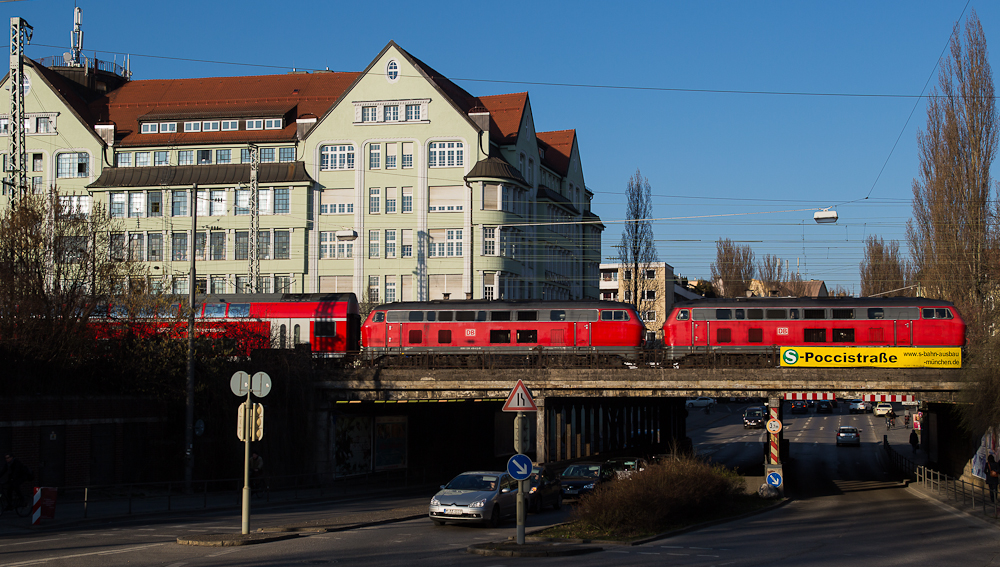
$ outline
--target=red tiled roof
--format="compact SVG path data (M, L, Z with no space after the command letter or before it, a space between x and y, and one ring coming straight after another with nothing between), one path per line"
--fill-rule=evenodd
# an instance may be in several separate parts
M528 92L479 97L478 102L489 111L491 119L490 132L491 141L499 145L507 145L516 143L524 112L528 103Z
M291 141L296 139L296 124L290 119L283 130L197 133L141 134L139 124L140 117L181 117L188 114L191 118L253 116L256 111L261 118L282 115L281 109L292 109L292 118L306 114L321 115L336 102L360 73L331 73L319 72L279 75L131 81L91 105L91 110L98 122L113 122L116 126L122 146L216 143L230 141L248 142Z
M544 156L541 160L542 164L551 169L562 176L568 175L568 168L575 138L575 130L567 130L547 132L539 132L536 134L539 142L539 147L544 150Z

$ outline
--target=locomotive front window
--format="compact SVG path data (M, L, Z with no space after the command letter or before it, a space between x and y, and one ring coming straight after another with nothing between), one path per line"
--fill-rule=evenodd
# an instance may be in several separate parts
M538 315L537 311L517 311L517 321L536 321Z
M804 319L809 320L813 320L826 319L826 314L825 309L804 309Z
M420 322L424 320L424 315L422 311L410 311L408 314L408 321L415 322Z
M943 319L951 319L953 314L947 309L940 308L935 310L936 318Z
M884 319L884 312L882 308L870 308L867 310L868 314L868 319L876 320L880 320Z
M475 311L457 311L455 317L455 321L476 321L475 317L476 313Z
M766 309L766 319L771 320L782 320L788 318L784 309ZM791 311L796 311L795 309ZM795 316L791 318L796 318Z
M727 309L716 309L716 320L728 320L732 319L732 315L731 310Z
M438 320L442 322L452 321L454 317L454 312L450 311L439 311L438 314Z
M373 316L372 321L376 323L380 323L385 321L385 313L383 312L376 312Z
M832 338L833 342L854 342L855 336L855 330L849 328L845 329L841 329L833 328Z
M517 343L537 343L537 330L518 330L516 333L516 339Z
M804 329L804 342L826 342L826 328L814 329L810 329L806 328L808 329Z
M314 325L314 335L317 337L336 337L336 322L330 321L316 321Z
M234 318L242 318L249 317L250 304L230 304L229 309L229 317Z
M601 314L601 320L604 321L612 321L613 319L613 315L612 311L608 310L609 311L602 311Z
M438 330L438 344L450 344L452 341L452 334L451 330Z
M764 320L764 309L747 309L747 319L752 320Z
M737 320L741 320L745 319L744 310L742 309L736 309L735 312L735 317Z
M511 321L511 313L508 311L490 311L490 321Z
M685 309L683 310L678 311L677 318L678 321L685 321L689 319L689 311Z
M748 342L753 343L763 343L763 332L762 328L749 328L748 331Z
M551 310L549 320L552 321L566 321L566 310Z
M855 319L855 309L832 309L832 319Z
M501 343L510 343L511 334L510 330L490 330L490 343L498 344Z
M206 304L205 307L204 317L208 318L210 317L217 318L221 318L225 317L226 309L227 304L223 303L217 304Z

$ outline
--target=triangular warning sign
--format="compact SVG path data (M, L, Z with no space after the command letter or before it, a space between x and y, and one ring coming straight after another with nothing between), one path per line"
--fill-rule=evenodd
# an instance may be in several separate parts
M517 384L512 390L507 399L503 407L503 411L508 412L517 412L521 411L532 412L537 411L537 407L530 393L521 380L518 380Z

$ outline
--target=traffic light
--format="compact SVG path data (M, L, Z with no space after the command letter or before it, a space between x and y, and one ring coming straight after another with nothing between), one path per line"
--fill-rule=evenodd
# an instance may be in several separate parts
M258 402L253 405L253 410L251 426L252 435L251 440L254 441L259 441L262 439L264 432L264 406Z
M237 434L239 441L245 441L246 419L246 405L245 401L238 406Z

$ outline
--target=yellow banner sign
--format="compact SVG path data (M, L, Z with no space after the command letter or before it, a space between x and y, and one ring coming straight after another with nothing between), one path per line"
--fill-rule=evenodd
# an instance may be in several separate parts
M948 347L827 347L796 346L781 348L780 366L785 367L871 367L894 368L961 368L961 349Z

